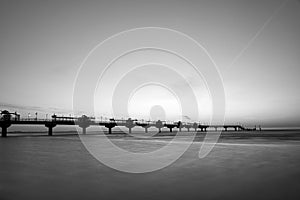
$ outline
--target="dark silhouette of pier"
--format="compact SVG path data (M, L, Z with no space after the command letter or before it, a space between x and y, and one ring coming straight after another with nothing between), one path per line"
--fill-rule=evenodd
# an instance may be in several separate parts
M1 137L6 137L8 132L7 131L8 128L13 125L43 125L48 128L48 135L51 136L53 135L53 128L59 125L76 125L82 128L82 134L86 134L86 129L91 126L103 126L107 128L109 134L112 134L112 129L117 126L122 126L128 128L130 134L133 127L138 126L145 128L145 133L148 133L148 128L152 127L156 127L159 133L165 127L169 129L171 133L175 127L181 132L183 128L189 132L191 128L195 131L207 132L209 129L227 131L231 129L235 131L256 130L256 128L252 129L246 128L241 125L205 125L197 122L191 123L178 121L176 122L167 122L159 120L157 121L146 121L134 119L129 118L125 120L121 119L97 120L97 119L83 115L79 117L68 117L62 116L52 115L50 119L37 119L37 113L35 118L21 118L18 113L12 113L6 110L1 111L0 126L2 130Z

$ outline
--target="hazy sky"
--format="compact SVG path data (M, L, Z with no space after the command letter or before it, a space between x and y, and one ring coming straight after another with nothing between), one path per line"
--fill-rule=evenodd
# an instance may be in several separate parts
M180 31L192 37L205 47L216 63L223 78L226 97L226 119L229 121L253 124L288 126L300 126L300 96L299 92L300 78L300 1L294 0L255 0L243 1L239 0L199 1L177 1L173 0L165 1L129 1L125 0L113 1L10 1L1 1L0 12L0 89L1 93L0 102L0 109L8 108L12 111L16 110L22 113L33 112L46 112L67 113L71 111L73 86L78 68L83 60L91 49L106 38L121 31L139 27L151 26L168 28ZM151 98L140 92L135 99ZM131 113L135 112L131 105Z

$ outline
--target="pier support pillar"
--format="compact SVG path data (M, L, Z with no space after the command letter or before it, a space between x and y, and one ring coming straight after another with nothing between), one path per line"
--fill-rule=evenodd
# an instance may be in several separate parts
M10 124L9 121L4 122L2 125L1 123L2 135L1 136L3 137L7 137L7 128L11 126L11 122Z
M48 136L52 136L53 134L53 128L57 125L51 122L48 123L45 124L45 125L48 129Z
M81 129L82 127L82 133L84 136L87 132L87 128L89 127L89 124L85 123L80 123L82 124L78 124Z
M85 134L86 134L86 127L82 127L82 133Z
M118 124L114 123L109 123L105 124L105 127L108 128L108 134L112 134L112 128L116 126Z
M83 115L77 119L76 124L77 125L81 128L82 128L82 134L86 135L84 134L86 134L86 129L90 126L92 122L91 123L91 118L90 118L85 115Z
M90 126L87 125L79 124L79 127L82 128L82 134L85 135L86 133L86 129Z
M2 135L0 136L4 137L7 137L7 130L8 126L1 126L2 130Z
M148 133L148 128L145 128L145 133Z
M188 133L190 130L190 128L187 128Z
M127 124L124 126L128 128L128 133L131 134L132 132L132 130L135 126L132 124Z
M52 136L53 134L53 127L48 127L48 136Z
M224 127L225 131L227 131L227 127Z
M7 137L7 127L2 127L2 135L0 136L4 137Z
M236 127L234 127L235 131L237 131L239 129Z

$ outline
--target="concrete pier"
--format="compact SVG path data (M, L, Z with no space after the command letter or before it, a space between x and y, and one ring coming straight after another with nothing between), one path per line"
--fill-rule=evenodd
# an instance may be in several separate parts
M182 131L182 128L186 128L189 132L191 127L197 132L198 128L199 129L206 132L208 128L214 128L217 132L218 128L228 131L229 128L235 131L239 131L248 130L246 131L256 130L256 128L252 129L246 128L240 125L233 125L229 124L225 125L204 125L196 122L192 123L183 123L180 121L176 122L166 123L160 120L154 121L140 121L129 118L127 120L119 119L111 119L108 121L98 121L94 118L83 115L80 117L68 117L52 115L52 119L25 118L21 119L19 114L9 112L6 110L1 112L0 119L0 126L2 130L1 136L6 138L7 134L7 128L14 124L25 125L45 125L48 129L48 135L51 136L53 135L53 128L58 125L77 125L82 128L82 133L86 134L88 127L93 126L103 126L108 128L108 133L112 135L112 128L119 126L126 126L131 134L132 128L136 126L144 127L146 134L149 127L157 127L159 134L162 130L162 128L167 127L171 133L175 127Z

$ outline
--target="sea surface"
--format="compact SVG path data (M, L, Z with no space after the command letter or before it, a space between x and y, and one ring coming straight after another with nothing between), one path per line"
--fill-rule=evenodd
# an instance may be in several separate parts
M300 130L277 130L242 132L223 132L218 142L210 153L205 158L199 159L198 154L202 143L206 133L198 132L190 148L176 161L170 165L160 170L148 173L136 174L124 173L108 167L93 157L86 149L75 131L56 130L53 136L47 136L47 129L40 131L28 132L28 130L11 130L7 138L0 138L0 200L13 199L300 199ZM119 132L108 136L111 141L125 150L135 152L145 152L157 150L172 141L174 134L165 131L159 134L135 132L139 137L128 136ZM90 130L85 137L104 138L106 134L100 134L95 130ZM189 136L188 132L186 136L182 137L176 144L182 145Z

